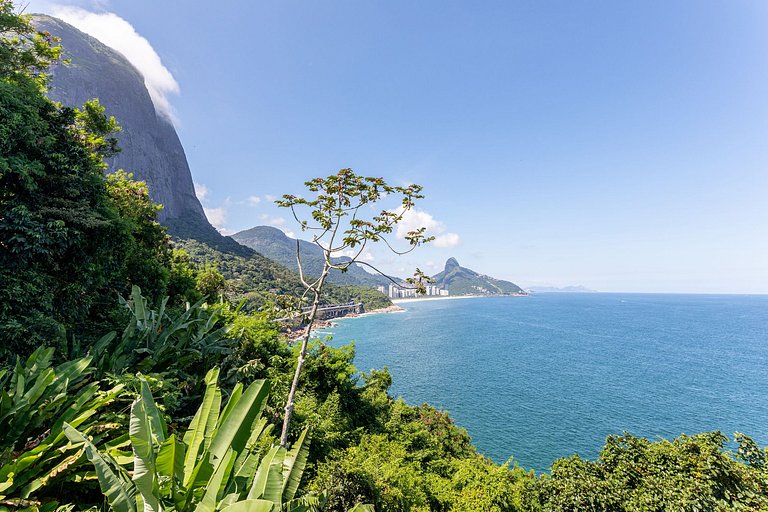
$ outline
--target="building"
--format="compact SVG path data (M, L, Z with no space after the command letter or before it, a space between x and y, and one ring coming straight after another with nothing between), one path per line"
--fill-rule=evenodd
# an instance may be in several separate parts
M414 288L407 285L398 286L394 284L390 284L386 290L383 286L379 286L377 289L383 293L387 294L389 298L393 299L410 298L415 298L419 296ZM425 285L425 296L449 296L449 291L435 285Z

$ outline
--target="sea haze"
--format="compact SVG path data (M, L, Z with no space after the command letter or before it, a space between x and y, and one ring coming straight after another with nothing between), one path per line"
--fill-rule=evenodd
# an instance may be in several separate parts
M768 296L620 294L555 294L517 297L494 297L460 300L423 301L405 304L406 312L344 319L331 329L334 346L356 340L356 365L361 371L388 366L394 378L392 393L412 404L427 402L448 411L460 426L467 428L478 449L499 463L512 457L521 467L547 471L554 459L576 453L587 458L597 457L607 435L626 431L635 435L666 438L718 429L731 436L736 430L750 435L761 445L768 444Z

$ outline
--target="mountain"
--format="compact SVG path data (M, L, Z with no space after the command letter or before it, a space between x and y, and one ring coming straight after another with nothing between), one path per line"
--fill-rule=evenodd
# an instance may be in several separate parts
M524 290L515 284L511 282L496 279L489 276L483 275L467 268L461 267L455 258L449 258L446 263L444 271L432 277L436 286L447 289L452 296L459 295L502 295L525 294Z
M68 106L80 106L86 101L97 97L108 114L115 117L122 129L117 135L122 151L108 161L108 172L123 169L134 174L135 178L147 182L152 200L165 206L158 217L174 237L176 246L186 249L192 262L200 264L214 263L230 282L236 300L244 299L252 308L261 305L269 293L300 294L303 289L298 277L295 273L228 237L222 236L208 221L196 195L190 170L184 151L173 124L156 110L141 74L122 54L59 19L36 14L32 20L37 29L61 38L64 62L53 67L48 96ZM323 301L332 302L363 301L368 309L386 306L390 301L374 290L332 286L327 288Z
M279 229L269 226L258 226L253 228L236 233L231 237L237 242L250 248L272 260L276 261L289 268L297 271L298 267L296 259L296 240L287 236ZM332 283L375 287L379 285L386 286L391 282L383 276L370 274L360 266L353 264L346 272L332 271L329 275L328 281ZM305 275L312 276L319 276L323 269L324 258L322 250L311 242L299 240L301 260ZM340 263L351 260L347 257L332 258L333 263Z
M117 135L122 151L108 161L108 173L121 168L134 174L135 178L147 182L153 200L164 206L158 219L174 234L185 237L216 239L220 243L228 244L209 223L195 194L193 181L183 148L172 123L162 115L157 113L141 74L123 55L61 20L49 16L35 15L33 22L39 30L46 31L61 38L64 58L70 61L53 66L49 97L68 106L80 106L87 100L98 98L108 114L114 116L123 129Z

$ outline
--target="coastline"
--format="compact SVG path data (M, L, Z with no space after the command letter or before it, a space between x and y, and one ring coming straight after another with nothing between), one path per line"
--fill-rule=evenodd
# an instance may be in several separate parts
M393 299L392 302L397 305L414 302L446 300L473 299L504 296L517 297L524 297L529 296L526 294L512 294L508 295L468 295L446 296L432 296L411 298Z
M405 312L405 309L393 303L393 305L384 308L380 308L359 314L353 313L347 314L341 317L324 320L316 320L313 326L312 335L318 331L332 328L335 326L336 322L343 319L354 318L377 314L392 313L400 313ZM301 339L304 335L304 329L299 329L288 331L288 337L291 342L294 342Z
M431 296L410 298L396 299L392 299L392 305L384 308L380 308L365 312L361 314L351 313L340 317L324 320L316 320L312 330L313 333L324 330L333 328L337 321L379 314L394 313L401 313L407 310L401 306L408 303L428 301L454 300L467 299L477 299L489 297L508 296L525 297L529 294L518 294L516 295L472 295L450 296ZM291 341L295 341L299 339L303 336L303 329L289 331L288 337Z

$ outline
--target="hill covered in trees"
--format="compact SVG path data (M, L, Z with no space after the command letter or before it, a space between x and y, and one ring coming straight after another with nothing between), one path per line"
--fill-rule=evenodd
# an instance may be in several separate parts
M282 230L269 226L258 226L235 234L231 237L238 242L277 262L294 271L298 271L296 256L296 240L287 236ZM375 287L379 285L387 286L391 281L380 275L371 274L357 264L353 264L343 273L335 269L331 271L328 279L330 283ZM299 248L304 272L310 276L319 276L322 271L324 258L322 249L310 242L303 240L299 240ZM349 261L348 257L332 258L333 263L341 263Z
M489 276L483 275L467 268L461 267L455 258L449 258L446 262L444 270L436 275L432 277L435 285L443 288L449 291L450 295L504 295L525 294L525 291L514 283L493 278Z

